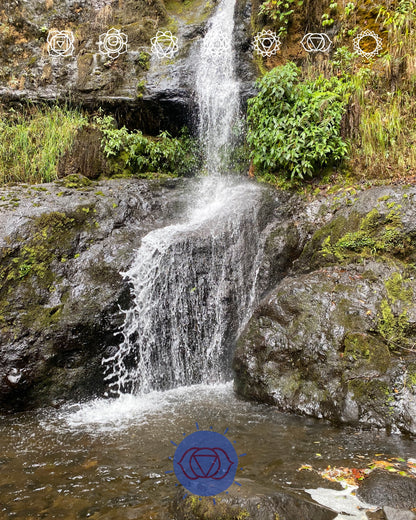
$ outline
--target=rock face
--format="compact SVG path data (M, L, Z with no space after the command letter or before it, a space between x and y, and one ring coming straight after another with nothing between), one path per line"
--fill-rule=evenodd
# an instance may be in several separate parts
M123 320L121 309L125 309L131 304L129 287L119 273L128 268L144 234L175 219L185 200L185 185L179 181L169 181L162 184L156 181L114 180L89 185L89 180L68 177L60 184L47 184L33 187L0 190L2 205L0 216L0 275L1 279L0 300L0 403L3 408L24 408L52 403L60 399L77 399L105 392L101 363L104 352L119 344L120 338L116 334Z
M263 488L246 479L239 479L244 481L242 490L234 491L230 489L229 494L224 498L218 497L214 505L211 497L203 497L201 501L198 497L189 497L184 500L184 489L177 495L173 509L174 518L178 520L196 519L213 520L220 518L234 519L249 518L255 520L288 520L312 518L316 520L333 520L338 515L334 511L318 504L312 500L304 493L288 489Z
M71 175L54 184L0 189L0 280L0 407L13 409L28 408L101 395L108 391L101 360L112 356L122 341L121 332L125 317L123 310L131 308L133 299L129 284L119 273L127 271L135 259L142 237L154 229L177 223L186 214L189 191L198 180L149 181L130 179L93 182L84 177ZM170 251L173 256L192 250L191 263L201 280L209 280L210 266L206 256L210 254L212 231L209 225L191 231ZM258 229L249 228L253 223L247 216L244 222L247 232L268 232L267 223L273 220L276 207L285 203L286 196L279 196L266 187L258 196ZM234 340L239 323L231 320L238 308L232 290L233 271L231 270L224 283L230 290L224 298L227 338ZM212 252L214 265L220 247L232 245L235 235L226 225L221 241ZM265 290L269 288L270 279L265 269L262 282ZM172 295L165 283L166 301ZM237 257L242 263L245 251ZM185 247L190 241L193 248Z
M0 14L0 47L2 51L0 59L0 100L67 101L94 110L100 106L113 113L120 122L131 128L139 128L146 133L157 134L163 129L175 134L184 126L192 127L194 123L194 58L198 48L198 42L205 33L207 21L217 3L200 0L184 3L178 0L169 3L169 10L162 0L78 0L34 0L30 2L11 0L2 3ZM172 59L159 59L151 56L151 40L158 31L170 30L178 39L179 53ZM102 55L98 44L100 37L113 27L127 36L127 52L112 56ZM73 31L73 55L63 56L50 55L47 39L50 30ZM236 46L247 51L248 32L249 28L242 18L248 13L245 2L239 2ZM251 69L251 54L246 54L249 63L242 65L241 78L251 83L243 90L247 93L254 78Z
M280 410L304 414L346 424L382 427L416 434L416 288L414 275L416 224L414 205L415 188L374 188L354 195L332 196L306 203L300 197L264 188L261 210L261 227L265 242L263 259L257 282L260 302L238 342L234 361L236 389L241 396L276 405ZM149 181L130 179L93 182L83 177L69 176L54 184L0 189L0 274L2 282L0 292L0 403L3 408L25 408L105 393L102 362L120 343L119 333L125 310L132 305L130 287L119 273L128 270L143 236L152 230L178 221L182 216L193 180Z
M326 223L313 232L305 217L314 205L306 205L304 214L280 224L270 236L269 243L268 271L277 281L283 268L284 276L260 304L241 337L235 354L236 390L242 396L276 405L279 410L298 413L354 425L371 425L416 434L416 352L414 348L416 336L416 284L414 276L416 221L414 206L415 189L374 188L350 197L345 193L345 205L333 198L320 205L317 213ZM291 259L288 266L288 252Z

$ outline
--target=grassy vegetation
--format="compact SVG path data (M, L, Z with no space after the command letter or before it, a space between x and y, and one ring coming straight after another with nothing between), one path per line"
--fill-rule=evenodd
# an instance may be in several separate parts
M376 14L367 14L366 24L383 37L383 51L380 56L373 60L366 60L351 53L343 52L348 61L338 62L336 52L332 60L332 73L338 73L346 71L353 76L355 110L358 116L355 123L356 127L351 129L351 155L347 167L356 179L395 180L411 177L416 174L416 101L415 97L416 81L416 41L414 34L416 27L416 0L395 0L388 9L385 5L380 5ZM351 39L353 28L363 21L357 16L342 19L343 26L336 40L345 42ZM358 2L357 6L365 13L365 2Z
M0 112L0 185L16 183L35 183L50 182L57 179L60 159L66 152L75 153L71 148L75 141L83 138L77 136L78 131L87 125L98 130L99 148L100 146L106 162L104 174L110 176L136 176L148 178L168 176L193 175L199 164L199 153L195 140L184 133L179 137L173 137L164 131L157 137L146 137L139 131L128 131L124 126L118 129L114 119L110 116L99 116L92 118L82 114L79 110L56 106L31 106L22 111L11 110ZM89 148L82 147L88 161Z
M77 130L87 123L87 119L80 111L62 107L32 106L18 112L12 109L0 112L0 184L24 182L33 183L49 182L57 179L57 168L60 157L70 148Z
M393 181L409 182L416 174L416 37L416 0L394 0L388 3L379 3L366 0L351 2L332 1L316 8L314 16L321 19L322 31L327 33L327 27L336 27L336 35L331 37L333 44L329 54L302 55L302 81L306 84L314 81L321 75L330 80L334 77L342 78L351 85L351 96L341 124L341 136L350 142L349 156L336 168L317 167L314 172L315 181L308 181L305 185L324 183L385 183ZM299 40L304 33L305 16L314 12L305 2L302 6L295 2L285 3L265 0L261 3L255 2L253 15L256 22L253 31L261 30L263 26L277 31L283 23L286 32L282 37L282 47L277 56L270 59L261 59L261 73L291 60L298 62ZM353 49L353 39L364 29L372 30L381 37L383 46L379 56L369 59L358 55ZM272 169L261 179L283 187L300 186L306 182L284 182L276 178ZM362 40L361 48L370 52L373 42L372 38Z
M380 104L380 100L369 101L363 108L360 126L362 148L357 150L357 155L369 170L373 164L377 164L377 168L382 167L385 176L389 177L388 170L394 170L396 174L416 173L416 127L414 123L414 116L416 108L415 99L408 93L399 90L386 96L385 102Z

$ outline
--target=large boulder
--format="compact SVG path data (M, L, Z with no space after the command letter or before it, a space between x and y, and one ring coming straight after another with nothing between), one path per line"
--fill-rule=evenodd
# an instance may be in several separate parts
M109 381L104 379L102 360L114 355L122 341L121 329L125 319L125 311L133 306L133 292L128 282L120 273L126 272L137 258L137 252L144 236L152 230L181 222L189 209L190 194L199 186L199 181L191 179L145 180L123 179L94 182L82 176L70 175L55 183L36 186L19 186L0 189L0 348L0 407L13 409L40 406L101 395L109 390ZM252 213L218 215L204 225L184 230L170 246L164 262L159 265L165 274L176 269L170 258L176 258L183 272L189 268L189 283L213 285L218 274L222 280L221 305L225 364L229 365L230 355L240 325L242 308L233 290L237 279L251 286L252 260L258 256L256 243L265 241L278 207L285 208L292 197L265 188L256 190ZM168 306L157 314L161 321L159 349L170 346L169 314L172 308ZM167 303L173 297L168 276L160 293ZM270 289L270 276L266 268L262 275L262 291ZM191 325L188 345L198 346L200 337L193 335ZM250 301L252 293L241 291L242 302ZM195 304L194 293L192 289L188 294L189 305ZM232 259L223 271L221 261L225 258ZM240 229L239 244L235 244L236 229ZM219 226L214 239L212 226ZM237 218L235 229L228 225ZM248 273L244 280L237 273ZM239 272L234 268L238 259Z
M360 484L357 494L359 498L368 503L400 510L408 510L416 508L416 479L386 472L381 470L375 470L368 475Z
M185 203L186 186L180 181L164 181L115 180L93 183L87 179L70 176L56 184L0 189L2 207L0 213L0 282L0 405L4 408L24 408L54 403L62 399L78 399L103 393L105 389L101 361L106 352L120 343L118 332L123 321L122 310L132 305L129 286L120 273L126 270L131 264L142 237L152 229L163 226L175 219Z
M276 405L280 410L329 419L338 423L383 427L398 431L416 433L416 282L414 276L416 217L414 206L415 188L374 188L344 199L348 203L340 204L340 197L330 199L318 210L322 215L327 207L326 223L309 236L308 240L300 240L302 225L287 226L287 239L282 239L279 251L291 250L292 264L282 267L282 257L268 258L270 272L275 264L275 279L279 279L278 273L285 273L277 285L261 302L240 338L235 355L236 389L241 396ZM276 236L282 237L281 226ZM303 219L301 215L296 218L297 223Z
M237 490L230 489L227 495L215 497L215 503L212 497L201 497L192 496L184 499L184 491L182 487L178 492L173 505L173 515L176 520L186 520L190 519L197 520L238 520L242 519L263 520L288 520L312 518L316 520L331 520L338 516L336 512L315 502L304 492L287 488L281 488L263 487L247 479L241 479L243 486Z

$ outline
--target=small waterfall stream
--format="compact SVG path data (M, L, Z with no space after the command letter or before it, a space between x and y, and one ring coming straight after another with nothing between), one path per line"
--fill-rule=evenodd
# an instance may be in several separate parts
M205 167L210 175L221 174L224 160L232 142L232 134L239 112L239 83L236 77L233 44L234 16L235 0L223 0L219 5L202 42L196 66L196 90L199 114L199 135L205 151Z
M201 45L196 67L196 92L199 108L199 133L205 156L205 170L209 173L189 197L189 210L184 222L153 231L144 238L132 266L124 275L131 282L134 305L126 313L122 331L123 341L115 353L103 361L109 386L113 394L133 393L138 394L185 385L219 382L230 378L232 347L256 295L256 280L262 254L259 209L261 205L261 190L255 185L240 182L226 174L224 166L235 123L239 113L239 85L235 75L233 52L234 0L221 0Z

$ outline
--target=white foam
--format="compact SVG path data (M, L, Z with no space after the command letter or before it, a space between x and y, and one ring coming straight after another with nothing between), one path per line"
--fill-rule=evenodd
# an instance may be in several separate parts
M378 509L378 507L366 503L359 500L355 494L357 486L344 485L346 487L342 490L336 490L324 488L310 489L305 490L316 502L329 508L338 513L338 516L333 520L368 520L366 513L366 511L374 511Z
M213 385L196 385L185 387L180 387L167 391L154 391L142 396L124 394L117 398L107 399L96 399L86 403L69 406L61 415L64 425L72 429L83 428L92 428L97 431L110 431L128 427L132 424L143 424L156 415L167 413L172 414L177 409L182 408L185 404L197 406L198 402L206 401L207 398L217 397L232 398L232 382Z

